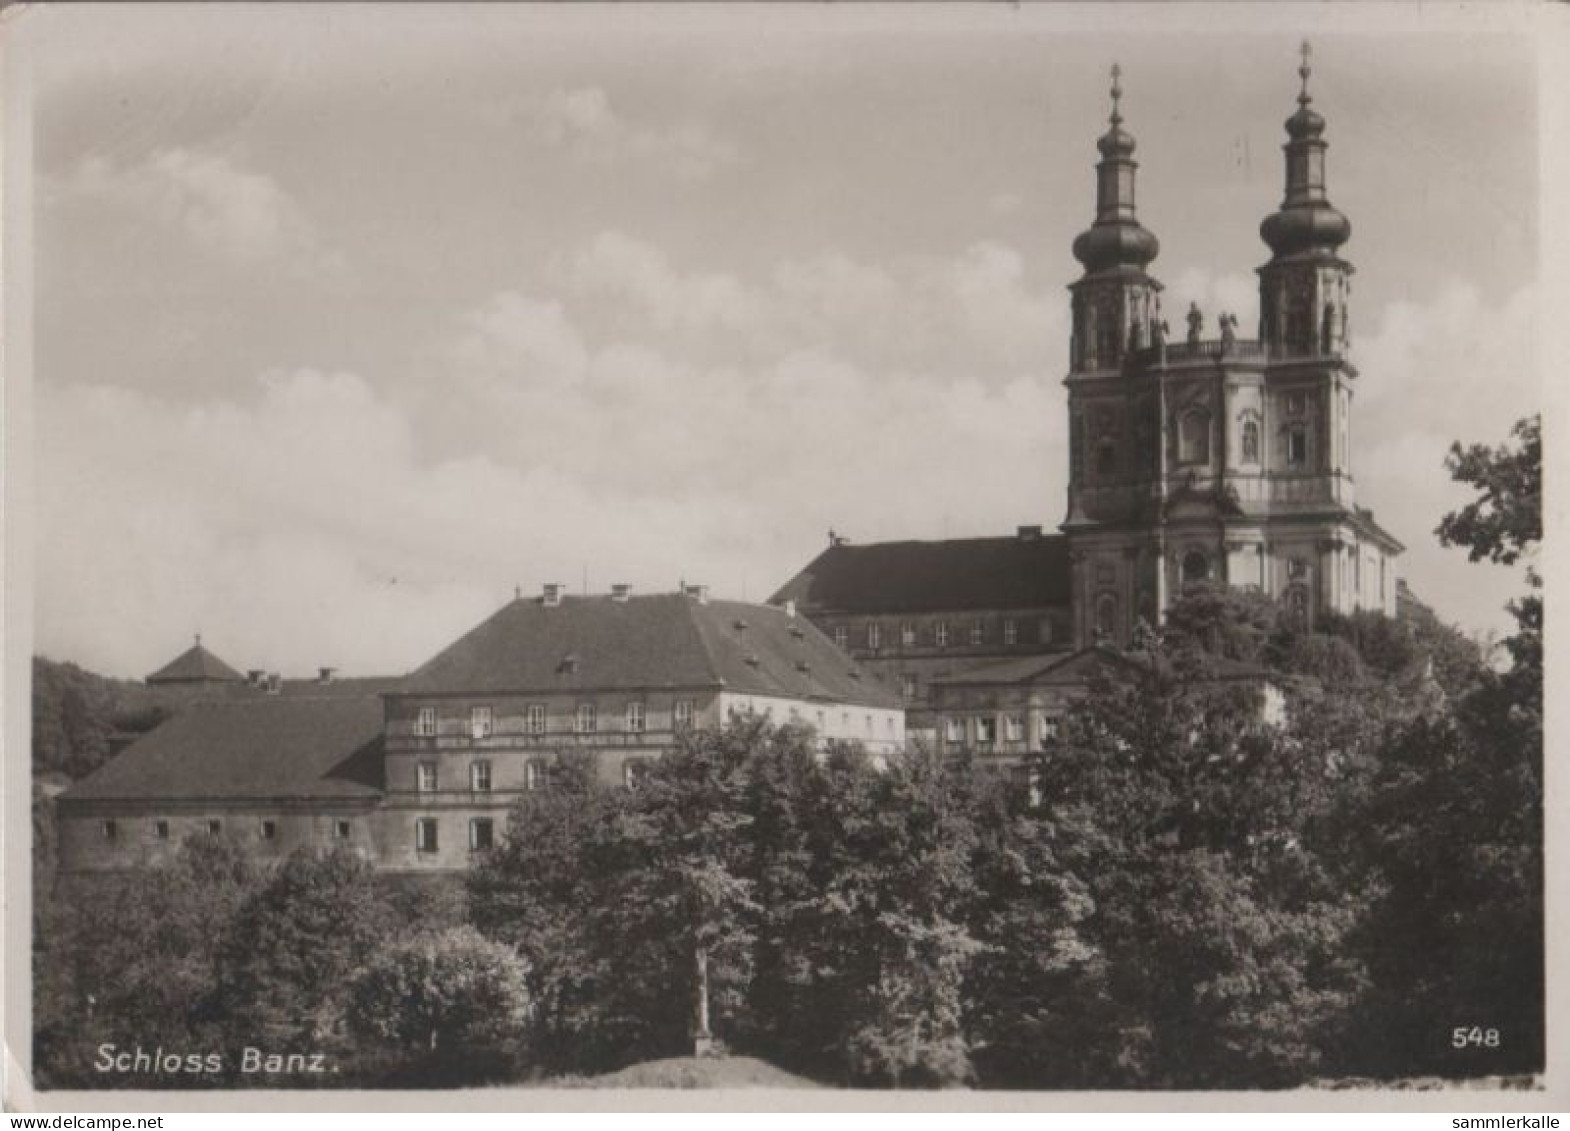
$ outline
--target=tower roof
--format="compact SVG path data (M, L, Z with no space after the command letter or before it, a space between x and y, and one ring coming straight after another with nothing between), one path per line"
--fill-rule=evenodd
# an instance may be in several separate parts
M218 682L243 682L245 677L240 673L204 647L198 633L193 646L162 668L146 677L144 682L151 684Z
M1286 158L1286 187L1282 206L1263 221L1259 232L1277 260L1304 255L1331 255L1351 237L1350 220L1331 205L1326 194L1324 160L1327 144L1323 139L1325 119L1311 107L1312 99L1308 91L1310 48L1306 40L1301 49L1302 61L1298 70L1301 82L1297 111L1284 123L1290 139L1284 147Z
M1096 142L1102 157L1097 167L1097 215L1094 224L1075 239L1072 252L1084 266L1087 274L1113 273L1131 270L1139 272L1159 254L1159 240L1138 222L1135 211L1134 181L1137 164L1132 158L1136 143L1132 135L1122 128L1120 69L1115 63L1112 68L1111 109L1108 131Z

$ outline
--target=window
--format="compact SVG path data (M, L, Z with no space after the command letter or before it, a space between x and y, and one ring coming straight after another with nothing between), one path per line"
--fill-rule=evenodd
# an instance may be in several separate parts
M594 704L584 703L577 707L575 718L575 731L580 734L593 733L597 728L596 708Z
M868 736L871 736L874 732L874 720L872 714L867 714L865 717L865 729Z
M481 852L490 850L494 844L493 821L489 818L475 818L470 820L469 829L469 846L471 852Z
M1011 619L1006 619L1003 624L1003 641L1005 645L1012 646L1016 644L1018 636L1016 620Z
M351 835L351 822L346 819L339 819L334 822L334 838L341 841L346 841L350 839Z
M623 763L623 773L624 785L629 789L638 789L648 771L643 759L630 759Z
M1201 410L1193 410L1183 415L1179 422L1179 461L1183 463L1208 463L1210 459L1209 441L1210 433L1210 419L1208 413Z
M493 734L494 722L492 708L488 706L477 706L470 709L470 729L472 738L477 739L489 738Z
M1116 473L1118 465L1116 443L1109 437L1102 437L1098 445L1097 466L1098 475L1109 476Z
M1308 624L1308 612L1309 606L1307 588L1301 585L1294 585L1287 590L1286 597L1286 605L1289 619L1296 628L1306 628Z
M155 822L155 835L158 840L167 841L170 837L170 828L168 820L159 820Z
M1251 418L1243 420L1241 436L1241 460L1245 463L1260 463L1260 431L1258 421Z
M535 703L528 705L526 713L526 725L529 735L543 735L546 731L546 709L544 704Z
M272 820L262 820L260 828L260 832L261 838L265 841L272 841L276 839L276 823Z
M996 719L990 716L975 716L974 721L974 729L977 745L990 745L996 741Z
M836 625L833 629L833 638L836 645L843 649L847 647L848 643L848 632L846 626L842 625Z
M1289 416L1300 416L1305 413L1307 401L1306 394L1301 391L1295 391L1288 394L1287 401L1287 410Z
M902 624L900 634L902 647L914 647L917 641L917 631L915 625L908 623Z
M644 704L639 701L628 702L626 709L626 729L633 733L642 733L645 729L645 711Z
M1025 740L1025 726L1023 717L1011 715L1005 718L1005 737L1008 742L1020 742Z
M679 729L689 728L693 725L694 709L694 702L690 699L680 699L675 702L674 711L674 718L675 726Z
M978 620L971 626L969 639L972 645L979 645L984 643L985 635L985 626L983 622Z
M416 723L416 735L423 737L434 737L437 732L437 726L436 711L434 707L421 707L418 712Z
M434 853L438 851L438 825L436 820L431 818L418 818L415 823L415 843L416 851L420 853Z
M1050 617L1044 617L1039 621L1038 628L1038 642L1042 644L1050 644L1053 640L1053 625Z
M117 823L113 820L104 820L101 824L101 830L104 841L113 841L117 839L118 832Z
M1287 462L1289 467L1299 468L1307 466L1307 431L1302 425L1294 425L1288 430L1287 439Z
M472 792L490 792L492 788L492 769L490 761L476 761L471 764L470 787Z
M1288 559L1287 566L1287 572L1289 579L1297 580L1303 578L1307 575L1307 565L1302 559L1296 558Z
M222 831L222 822L218 819L209 819L207 823L207 833L214 836L219 835Z
M417 791L422 792L435 792L438 787L438 769L435 762L420 762L417 766Z
M901 676L901 691L903 699L909 701L917 698L918 690L918 685L916 676L907 674Z
M867 625L867 647L873 650L877 650L881 644L881 632L880 625L875 622Z
M1209 561L1205 554L1199 551L1190 551L1184 556L1182 569L1183 581L1187 583L1200 582L1208 579L1210 574Z
M934 629L934 638L936 646L940 648L947 647L949 640L949 631L946 622L938 622Z
M1058 740L1060 731L1060 716L1044 714L1039 717L1039 724L1042 746L1044 747L1055 744Z
M965 734L963 719L949 716L944 719L946 741L952 743L963 743Z
M1109 637L1115 633L1117 622L1117 602L1115 597L1110 594L1104 594L1097 600L1095 624L1097 634Z

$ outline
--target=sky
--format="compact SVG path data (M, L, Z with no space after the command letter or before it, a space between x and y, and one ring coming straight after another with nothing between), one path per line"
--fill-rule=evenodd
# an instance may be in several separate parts
M657 592L698 581L727 596L763 601L824 547L830 527L856 541L989 535L1063 521L1067 471L1064 375L1072 238L1093 219L1095 139L1105 129L1109 65L1122 65L1125 126L1138 140L1140 219L1157 234L1169 321L1193 302L1255 324L1260 221L1281 201L1283 121L1295 106L1299 39L1312 37L1314 105L1328 120L1330 198L1353 222L1354 466L1360 502L1409 547L1400 566L1416 593L1470 633L1504 632L1520 577L1436 544L1439 517L1468 498L1441 467L1451 440L1498 442L1538 404L1538 54L1522 20L1411 15L1398 36L1357 18L1325 23L1326 7L1229 8L1225 23L1140 8L925 7L69 6L23 13L32 84L35 651L119 676L144 676L186 647L194 633L235 667L389 675L411 669L514 595L550 582Z

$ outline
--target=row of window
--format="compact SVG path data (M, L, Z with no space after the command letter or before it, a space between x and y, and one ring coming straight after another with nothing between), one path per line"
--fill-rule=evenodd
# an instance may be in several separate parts
M492 849L495 844L494 820L490 818L471 818L468 823L468 842L470 852L483 852ZM418 818L415 822L415 852L422 854L433 854L439 851L440 840L439 821L435 818Z
M469 734L474 739L490 738L495 732L493 709L489 706L475 706L470 709ZM595 733L599 726L598 707L593 703L580 703L572 715L574 732L580 734ZM532 735L547 734L547 711L545 703L528 704L524 713L525 733ZM632 700L625 705L624 728L626 732L641 733L646 729L646 706L641 700ZM420 707L416 715L415 734L421 737L435 737L438 732L438 713L436 707ZM694 700L682 699L674 703L673 718L676 728L691 727L694 716Z
M967 742L967 721L969 725L969 740L976 745L989 745L998 741L998 717L993 715L957 716L944 716L945 738L947 742L959 744ZM1026 741L1026 720L1024 714L1009 714L1002 717L1004 741L1016 743ZM1044 743L1053 742L1058 738L1059 716L1042 714L1037 716L1038 731Z
M908 622L900 625L898 638L902 647L916 647L920 642L921 631L917 625ZM939 648L948 647L951 642L950 627L947 622L937 622L932 628L930 640L932 645ZM968 638L971 645L981 645L988 642L989 628L987 621L977 620L970 625ZM883 626L876 622L865 625L865 646L874 650L882 648ZM1015 619L1005 619L1002 623L1002 643L1008 647L1019 643L1019 626ZM840 648L849 648L849 628L843 624L833 627L833 639ZM1040 623L1041 642L1045 643L1050 641L1050 621L1044 619Z
M262 841L274 841L277 837L277 822L271 819L261 819L257 827L257 834ZM105 819L100 824L100 834L105 841L119 840L120 824L116 819ZM349 840L352 834L351 820L339 818L333 822L333 837L337 840ZM171 829L169 820L159 819L153 822L153 832L157 840L166 841L171 839ZM205 830L208 835L215 836L222 834L224 823L220 818L209 818L206 822Z
M1178 423L1177 461L1181 464L1209 465L1211 459L1211 426L1209 412L1197 409L1182 416ZM1308 438L1306 424L1294 421L1285 427L1287 467L1304 468L1308 461ZM1243 464L1257 464L1261 462L1261 437L1259 421L1250 414L1242 419L1240 435L1240 459ZM1097 473L1103 476L1115 474L1118 469L1118 444L1112 435L1104 433L1097 440ZM1075 455L1073 462L1078 468L1078 459Z

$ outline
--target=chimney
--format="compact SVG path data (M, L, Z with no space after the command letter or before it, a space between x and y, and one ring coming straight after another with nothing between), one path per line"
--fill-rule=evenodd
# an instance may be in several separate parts
M559 583L547 583L543 585L542 604L546 607L556 607L560 605L565 586Z
M784 604L785 615L789 618L794 619L797 614L797 607L794 599L788 599Z
M629 600L631 589L629 584L622 583L612 584L611 591L611 596L613 601L617 603L625 603Z
M1025 542L1031 542L1041 540L1043 532L1042 525L1022 525L1017 528L1017 536L1020 541Z
M329 684L334 682L337 668L324 666L319 668L319 674L318 681L323 684Z
M685 587L686 595L694 599L700 604L707 605L709 597L709 585L691 584Z

